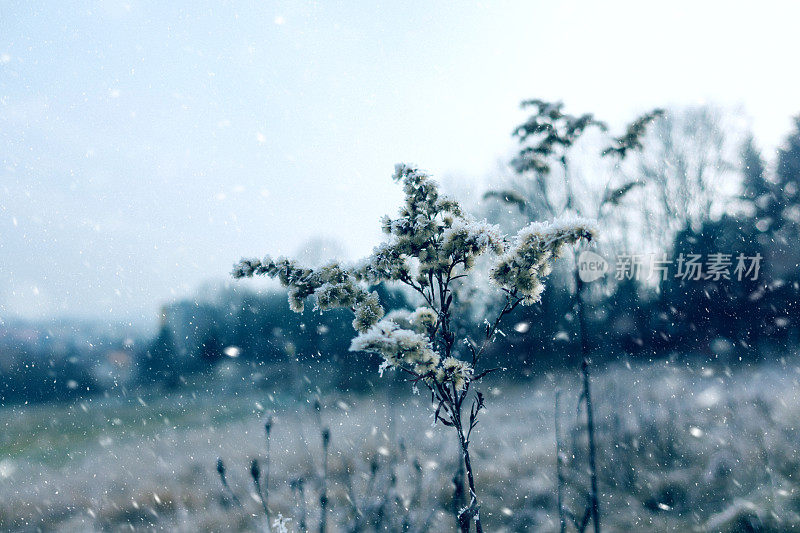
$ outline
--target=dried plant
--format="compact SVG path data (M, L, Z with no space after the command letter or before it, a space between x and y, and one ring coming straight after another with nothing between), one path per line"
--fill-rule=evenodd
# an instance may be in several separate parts
M595 533L600 533L600 520L599 501L598 480L596 454L595 431L593 408L590 385L589 366L588 360L584 359L582 363L582 367L583 389L581 397L585 403L586 411L586 423L589 453L590 483L590 509Z
M566 508L564 502L564 491L567 484L564 473L564 457L561 439L560 408L560 398L561 392L558 387L555 392L555 421L557 496L557 502L560 526L559 531L563 533L567 530L567 518L569 518L576 531L580 533L585 532L591 521L595 533L600 533L600 515L598 481L598 470L596 454L597 447L595 434L594 411L591 393L588 361L584 359L581 369L581 380L582 386L577 407L577 419L572 432L573 446L573 460L576 455L574 451L577 447L577 438L582 429L585 430L587 441L589 486L585 493L586 503L582 508L582 512L577 514ZM583 406L586 411L586 417L585 424L581 428L580 415Z
M268 532L271 524L276 531L286 531L286 526L289 520L283 517L279 514L275 521L271 520L271 514L269 508L269 481L270 459L270 437L273 424L273 419L270 415L264 423L266 442L266 452L263 475L261 465L256 457L251 460L249 472L258 501L260 502L266 519L267 528ZM226 468L222 458L217 459L216 469L225 493L236 507L243 507L240 500L233 491L228 482Z
M270 515L267 503L267 499L263 486L262 488L260 467L257 459L253 458L251 462L250 474L254 484L255 491L258 496L268 523L269 523Z
M305 489L305 483L304 478L300 477L290 482L290 487L295 496L299 514L298 521L298 528L301 533L307 533L308 530L307 525L307 513Z
M232 490L229 485L227 479L226 472L226 468L222 459L218 457L216 468L218 474L224 489L226 493L230 498L234 505L241 508L241 502Z
M322 439L322 447L323 451L322 466L321 487L319 500L320 506L320 518L319 529L320 533L325 533L326 529L327 521L328 493L327 494L328 478L328 453L330 441L330 431L326 426L322 431L321 435Z
M616 206L634 189L643 185L642 181L632 180L612 188L612 180L607 181L604 192L598 197L591 196L588 206L576 201L583 184L576 184L569 157L573 149L590 127L604 133L608 132L606 124L597 120L590 113L576 116L565 113L563 103L536 99L523 101L522 108L532 108L533 114L512 133L520 141L520 150L511 163L517 173L530 179L536 184L532 198L513 190L489 191L483 198L494 198L516 207L523 213L532 217L541 212L553 213L562 212L584 214L588 209L599 218L607 213L604 209ZM600 532L600 514L598 493L594 419L589 376L590 355L585 298L586 285L576 269L574 273L575 293L574 305L578 323L582 364L583 391L581 397L586 407L586 430L589 442L589 467L591 484L588 509L583 518L573 521L578 531L584 531L591 517L595 533ZM662 109L654 109L631 122L622 136L605 138L608 147L600 152L600 157L611 157L618 165L631 154L643 149L643 139L650 125L665 114ZM566 529L565 511L562 505L562 478L559 437L557 433L557 470L560 532ZM558 207L548 194L552 184L554 168L558 168L563 182L564 203Z
M495 336L503 318L519 306L538 302L544 287L542 283L565 246L594 239L596 231L592 222L577 218L566 218L550 223L534 222L512 237L503 234L497 226L476 220L464 212L457 202L440 195L437 184L427 174L408 166L398 164L394 177L404 187L405 201L398 218L383 217L382 226L389 239L374 249L373 255L352 268L333 261L318 269L306 268L286 258L242 259L231 272L235 278L263 275L277 279L288 289L290 308L301 313L307 298L313 297L314 308L321 311L337 308L350 308L355 314L353 325L357 333L351 344L351 351L378 354L383 360L380 370L397 369L405 374L416 390L421 385L430 391L435 421L456 430L469 491L468 502L459 512L459 520L468 531L474 521L477 533L483 532L473 464L469 451L470 440L484 406L483 394L476 393L467 412L465 404L471 385L496 369L479 369L481 357ZM485 254L491 256L490 278L505 298L504 304L491 321L487 320L483 339L477 340L454 330L453 317L458 311L458 301L454 302L455 291L462 279L470 275L477 257ZM383 282L399 283L417 293L422 305L415 310L392 310L387 315L376 292L370 292L369 287Z
M566 518L564 504L564 487L563 462L561 438L560 415L560 399L561 391L557 387L555 392L554 413L554 426L556 446L556 464L557 486L557 503L559 519L559 533L565 533L566 529Z

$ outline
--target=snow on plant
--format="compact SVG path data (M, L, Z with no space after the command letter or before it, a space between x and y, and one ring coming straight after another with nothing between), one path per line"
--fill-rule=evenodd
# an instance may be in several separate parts
M286 258L243 259L233 268L234 279L262 275L277 279L288 289L290 308L301 313L308 298L312 298L315 311L349 307L355 314L353 325L357 333L351 344L350 351L377 354L383 359L381 371L391 368L404 372L417 387L420 383L429 390L435 407L434 421L456 429L472 500L458 517L462 531L468 531L473 520L478 532L482 531L478 501L469 450L470 438L484 404L483 395L476 393L466 419L464 409L470 386L495 369L479 370L481 356L497 332L502 319L519 305L529 305L540 301L544 279L566 246L593 239L597 231L592 222L577 218L531 224L512 237L503 234L498 227L465 214L457 202L440 195L437 183L426 174L410 166L397 165L393 180L403 183L405 202L397 218L383 217L382 228L389 237L358 265L350 267L334 262L317 269L308 269ZM465 336L459 339L451 327L454 287L471 273L476 258L485 254L492 258L490 277L505 299L505 304L487 325L484 338L480 342ZM368 288L382 282L401 283L416 292L424 304L413 311L392 309L387 315L376 294Z

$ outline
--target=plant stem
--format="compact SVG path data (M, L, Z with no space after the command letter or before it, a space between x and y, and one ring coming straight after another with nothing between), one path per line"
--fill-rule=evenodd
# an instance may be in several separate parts
M594 533L600 533L600 518L598 488L598 479L596 463L596 455L593 412L593 407L591 397L589 371L589 363L588 359L584 359L582 364L583 382L584 393L587 411L587 429L589 445L589 454L591 485L591 511L594 528Z
M581 340L581 354L584 361L587 360L590 351L588 335L588 331L585 313L585 307L583 295L585 287L584 281L580 278L578 270L578 255L575 253L575 263L576 267L574 275L576 286L576 299L578 320Z
M301 533L307 533L306 514L306 502L305 497L304 482L303 478L298 478L293 484L293 490L297 490L297 502L300 508L300 513L298 525Z
M561 451L560 430L560 397L561 391L556 388L555 397L555 429L556 451L557 490L557 501L560 527L559 529L560 533L565 533L566 529L566 519L563 501L564 483Z
M229 485L227 481L226 473L226 469L223 460L220 458L218 458L216 468L222 484L224 488L234 504L238 507L242 507L241 502L232 490Z
M270 463L270 438L273 420L270 415L265 423L266 453L266 457L263 488L263 504L268 524L268 529L271 525L271 519L269 511L269 485Z
M330 431L328 428L324 428L322 432L323 456L323 467L320 500L320 520L319 529L320 533L325 533L326 529L326 517L328 501L327 490L328 462L328 450L330 439Z
M474 518L476 526L476 533L483 533L480 517L478 500L476 492L472 465L468 448L469 442L466 438L462 427L460 411L460 406L455 410L453 422L458 433L459 441L462 450L464 466L467 474L468 485L470 492L471 500L466 511L470 518Z
M452 510L456 520L456 524L463 533L468 533L469 529L469 522L467 519L466 523L462 522L460 512L462 508L466 506L466 498L464 492L464 471L463 462L459 460L458 463L458 468L453 478L454 492L452 506Z
M260 501L267 521L267 531L270 531L270 516L264 491L264 489L260 480L261 472L257 459L253 459L251 463L251 475L255 489Z
M585 286L578 273L578 267L575 271L577 310L581 340L582 369L583 379L583 393L587 410L587 431L588 437L591 487L590 502L591 514L595 533L600 533L600 519L598 485L598 478L596 462L596 447L595 443L593 405L591 397L589 371L589 351L588 330L586 320L583 294Z

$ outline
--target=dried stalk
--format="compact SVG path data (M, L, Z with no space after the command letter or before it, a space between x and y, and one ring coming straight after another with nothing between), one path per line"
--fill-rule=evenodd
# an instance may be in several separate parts
M560 399L561 391L557 388L555 394L555 429L556 451L557 492L557 500L559 520L559 529L560 533L565 533L566 529L566 516L564 510L563 496L564 490L564 483L561 440L560 439Z

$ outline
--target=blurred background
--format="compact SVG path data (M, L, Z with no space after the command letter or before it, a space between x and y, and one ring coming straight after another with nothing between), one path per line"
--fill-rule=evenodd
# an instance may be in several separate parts
M497 3L99 2L7 2L0 6L0 415L0 527L7 530L256 529L248 514L231 510L212 468L219 453L244 459L260 448L259 420L273 412L308 449L315 447L312 401L321 401L346 437L338 442L341 482L373 456L400 462L416 453L432 487L446 486L452 475L440 449L425 445L427 420L404 419L387 394L400 394L409 405L426 405L393 378L378 378L378 363L347 352L353 333L347 313L290 312L284 291L270 281L232 281L228 272L239 257L285 254L313 267L331 258L357 261L381 241L380 216L398 212L403 192L390 178L396 162L417 163L472 213L512 233L530 222L570 213L597 219L602 233L592 250L609 264L604 276L587 284L576 278L577 256L565 257L551 276L541 304L516 310L487 357L510 371L489 386L506 414L487 422L488 429L529 424L521 450L508 440L484 448L484 477L496 476L497 492L488 497L490 530L558 530L552 483L555 444L529 440L553 433L553 393L557 385L567 391L562 414L572 420L582 348L578 318L586 319L586 343L597 372L608 529L788 530L800 526L799 459L792 444L800 414L797 349L800 342L800 74L793 60L800 7L785 3L501 2ZM525 128L543 117L590 124L541 167L534 154L543 141ZM478 331L498 301L487 283L463 289L461 331ZM292 457L274 479L315 478L318 467L288 439L282 450ZM415 307L413 296L394 286L377 286L388 307ZM628 153L607 153L633 130L641 142ZM281 503L287 515L298 515L287 481ZM436 517L446 514L448 489L443 489ZM580 465L576 465L575 494L581 497ZM387 419L358 425L377 411ZM684 268L694 256L702 274ZM573 438L573 459L585 445Z

